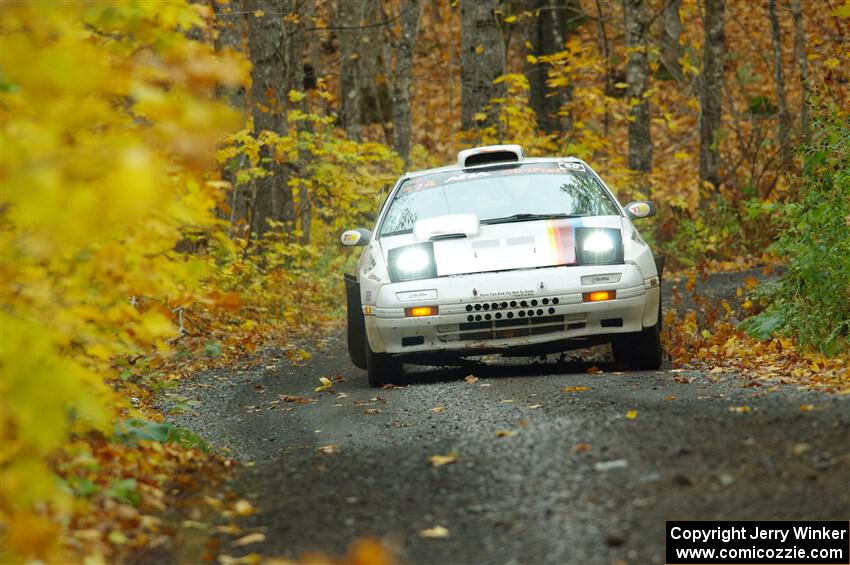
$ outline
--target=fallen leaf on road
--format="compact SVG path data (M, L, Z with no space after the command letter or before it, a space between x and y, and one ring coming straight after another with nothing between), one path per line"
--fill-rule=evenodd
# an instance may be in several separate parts
M314 388L315 392L319 392L331 389L333 385L332 381L326 377L320 377L319 379L321 383L320 387Z
M471 374L466 376L464 380L468 383L471 384L475 384L479 379L475 376Z
M237 547L242 547L248 545L265 541L266 537L264 533L258 532L248 534L232 542L230 546Z
M218 557L218 561L220 565L256 565L263 561L263 556L257 553L250 553L246 555L237 557L224 554L220 554Z
M502 399L498 402L502 403L506 403L505 404L509 403L513 403L515 401L512 399Z
M798 443L791 448L791 451L794 455L799 456L807 452L811 447L811 445L807 443Z
M665 397L665 400L669 401L673 401L677 399L677 396L673 395L669 395Z
M526 407L529 409L538 409L544 406L541 404L533 404L535 405L530 405Z
M225 525L215 526L215 532L227 535L236 535L240 534L242 530L234 524L229 524Z
M745 406L735 406L729 407L729 411L731 412L738 413L744 413L751 412L752 408L749 406L743 405Z
M305 404L313 401L305 397L283 394L278 397L283 401L289 403L294 403Z
M629 420L634 420L638 417L638 412L635 410L628 410L625 417Z
M716 366L709 371L709 373L715 374L717 373L721 373L725 372L725 369L721 367L717 366Z
M386 399L382 397L378 396L374 397L369 400L373 402L386 403Z
M610 470L626 468L629 465L625 459L620 459L618 460L609 461L603 462L599 462L594 465L595 470L600 471L608 471Z
M589 444L585 443L578 443L572 450L573 453L579 453L587 451L588 451L593 447Z
M430 409L431 412L436 413L441 413L445 412L445 408L444 407L440 405Z
M452 454L447 455L434 455L429 458L433 467L438 467L449 464L456 463L457 459L456 455Z
M240 499L233 505L233 510L237 515L242 516L247 516L254 513L255 510L253 506L249 501L244 499Z
M449 536L449 530L442 526L437 525L433 527L421 530L419 532L420 537L429 538L445 538Z
M803 404L799 406L799 410L802 412L806 412L811 411L815 408L813 404Z
M401 386L390 383L387 383L382 386L382 389L395 389L404 388Z
M602 372L601 369L595 366L592 366L586 370L587 373L591 373L591 374L595 373L599 373Z
M584 386L568 386L563 389L563 392L580 392L590 390L590 387Z
M684 377L685 376L675 375L672 380L681 384L689 384L692 382L692 378Z
M516 434L516 432L512 430L497 430L496 432L496 436L501 438L502 437L508 437L512 436Z
M381 410L376 408L371 408L373 409L368 409L364 411L364 414L369 415L376 415L381 413Z
M333 444L329 445L328 445L317 448L318 451L324 454L331 454L335 453L337 449L337 445Z

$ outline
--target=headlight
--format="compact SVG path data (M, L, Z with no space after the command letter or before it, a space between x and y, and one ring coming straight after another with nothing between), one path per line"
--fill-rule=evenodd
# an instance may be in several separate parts
M602 253L611 251L614 245L610 236L604 232L598 231L594 231L587 236L584 240L582 246L583 251L594 253Z
M401 252L396 259L396 266L402 273L406 274L417 273L427 268L430 263L430 257L422 248L415 247Z
M611 228L600 228L578 227L576 231L576 243L578 263L583 265L623 264L622 230Z
M437 276L432 242L410 245L388 250L388 270L392 281L397 282L433 278Z

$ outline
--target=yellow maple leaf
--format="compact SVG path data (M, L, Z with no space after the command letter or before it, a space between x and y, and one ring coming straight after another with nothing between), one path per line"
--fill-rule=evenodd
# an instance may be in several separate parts
M331 389L333 385L332 381L326 377L320 377L319 380L321 385L313 390L316 392L320 392Z
M445 538L449 536L449 530L443 526L437 525L433 527L421 530L419 532L420 537L429 538Z
M447 455L434 455L430 457L430 461L433 467L439 467L457 462L457 456L454 454L449 454Z

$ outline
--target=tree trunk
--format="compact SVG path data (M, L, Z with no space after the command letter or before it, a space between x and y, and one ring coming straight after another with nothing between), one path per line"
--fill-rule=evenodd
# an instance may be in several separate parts
M358 30L352 29L360 25L360 12L362 7L361 3L348 0L337 0L337 13L340 24L344 28L339 34L341 63L340 92L340 118L341 124L350 139L357 141L361 141L360 126L362 122L360 113L361 103L360 53L358 44L359 38Z
M283 21L289 3L270 0L245 0L244 5L248 14L250 59L253 64L251 93L252 105L251 112L256 135L267 130L284 136L287 131L285 111L287 88L287 67ZM265 160L262 164L271 174L255 181L252 228L259 235L269 230L268 220L281 221L291 225L294 220L292 194L284 168L276 161L268 148L264 148L261 157Z
M537 57L557 53L563 49L571 31L585 18L578 0L536 0L534 13L536 17L530 19L526 32L526 39L532 46L531 54ZM572 99L572 85L555 91L547 86L547 64L526 62L524 70L530 86L529 104L535 112L540 129L547 133L572 129L569 117L559 115L562 106Z
M664 5L663 24L663 30L661 44L661 62L673 78L678 82L683 81L683 74L680 60L683 55L683 50L680 43L680 39L683 29L680 14L680 8L683 0L666 0Z
M210 3L215 13L218 33L214 43L217 51L228 49L247 55L247 46L243 44L243 39L247 39L247 22L244 14L241 14L241 3L222 2L215 0ZM236 235L234 229L240 224L250 226L249 207L251 199L251 186L237 186L233 168L243 168L245 159L242 155L237 163L229 163L223 168L222 175L225 180L231 183L230 208L229 220L230 226L230 236ZM226 98L232 106L243 112L249 111L246 105L248 101L244 87L218 91L218 96Z
M719 186L719 155L718 138L721 121L722 109L721 105L723 82L723 61L725 50L724 22L725 0L704 0L705 11L704 32L703 66L699 83L700 113L699 119L700 137L700 151L699 174L701 185L706 181L715 187Z
M501 97L504 93L504 86L494 84L495 80L504 73L505 63L505 53L502 35L496 11L502 9L504 0L461 0L461 56L462 76L461 125L463 129L472 129L476 127L485 127L497 124L498 120L495 109L487 108L493 98ZM476 121L476 114L485 113L487 118Z
M785 88L784 67L781 39L781 31L776 10L776 0L768 0L768 7L772 33L772 46L774 62L774 74L778 108L778 120L777 139L779 147L780 169L786 168L792 163L793 153L789 138L790 128L790 119L788 111Z
M597 15L596 20L601 53L605 62L605 86L604 91L607 95L611 95L613 90L613 82L609 44L605 26L606 19L603 13L600 0L595 0L595 3ZM607 137L609 130L609 118L608 103L603 99L604 114L603 121L603 135Z
M800 4L800 0L791 0L792 13L795 26L795 49L798 62L802 91L802 97L800 114L801 126L800 138L807 143L810 134L809 115L809 82L805 44L805 35Z
M310 109L307 96L298 102L290 102L288 98L289 91L306 91L305 78L305 48L307 44L303 25L312 15L314 2L298 2L298 0L290 0L282 3L291 12L297 12L300 17L296 20L284 21L284 34L283 51L286 68L284 82L284 123L288 125L288 109L297 109L306 114L310 113ZM283 211L284 220L293 228L297 217L301 231L301 243L309 245L311 236L312 202L306 173L313 155L308 151L300 148L299 154L298 170L301 171L298 187L298 207L296 211L292 197L292 190L289 186L290 171L286 171L283 180L287 185L290 198L288 204ZM293 125L296 133L304 132L312 133L312 122L302 121Z
M651 171L651 140L649 102L645 96L648 83L647 35L648 20L643 0L623 0L627 47L629 51L626 73L629 97L629 168L636 171L647 172Z
M401 3L401 33L397 44L395 74L393 81L392 103L393 123L393 142L394 148L404 161L406 168L409 163L409 157L411 133L411 120L410 89L412 81L413 64L422 8L422 0L406 0Z

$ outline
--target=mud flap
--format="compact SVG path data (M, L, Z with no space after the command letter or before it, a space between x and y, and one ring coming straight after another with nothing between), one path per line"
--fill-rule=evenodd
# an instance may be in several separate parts
M353 364L360 369L366 369L366 338L365 321L361 305L360 290L360 286L354 275L348 274L344 274L347 300L347 345L350 358Z
M666 256L662 255L655 255L654 258L655 263L659 279L659 286L663 276L663 272L666 260ZM662 328L662 323L663 319L661 303L661 295L659 292L659 297L658 320L659 332Z
M654 258L655 263L658 276L660 281L662 279L663 271L666 260L666 256L662 255L655 255Z

